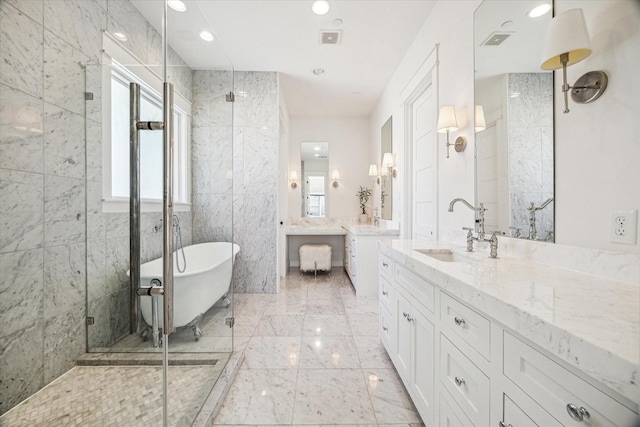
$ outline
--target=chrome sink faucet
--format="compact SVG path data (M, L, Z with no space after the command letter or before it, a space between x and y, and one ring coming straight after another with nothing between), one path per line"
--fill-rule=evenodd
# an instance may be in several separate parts
M468 227L462 227L462 229L467 231L466 242L467 242L467 246L466 251L469 252L473 252L473 241L478 239L473 236L473 229Z
M536 212L543 209L549 205L554 199L550 198L545 200L542 205L536 207L533 202L530 203L530 207L526 209L529 211L529 239L533 240L537 240L536 217Z
M476 222L478 225L478 240L484 240L485 236L484 214L487 209L483 207L485 206L481 202L478 207L474 207L468 202L462 198L454 198L450 203L448 211L453 212L454 211L453 207L457 202L461 202L470 209L477 212Z
M498 257L497 256L498 240L497 235L505 235L505 233L500 231L494 231L489 239L482 240L490 243L490 255L489 257L494 259Z

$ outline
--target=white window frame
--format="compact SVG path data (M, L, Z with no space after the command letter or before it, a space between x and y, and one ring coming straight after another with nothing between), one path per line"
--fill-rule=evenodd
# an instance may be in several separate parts
M163 83L161 78L150 68L114 40L105 32L103 36L102 99L102 195L102 212L129 212L129 197L112 197L111 119L111 91L112 71L114 66L118 66L118 73L140 84L142 89L157 94L163 94ZM174 196L173 211L191 211L191 102L181 94L174 92L174 110L183 114L185 120L174 120L174 131L184 140L186 144L176 144L173 161L174 175L173 192ZM140 204L141 212L161 212L163 207L162 199L143 199ZM186 179L180 181L175 174L180 164L185 168L184 174Z

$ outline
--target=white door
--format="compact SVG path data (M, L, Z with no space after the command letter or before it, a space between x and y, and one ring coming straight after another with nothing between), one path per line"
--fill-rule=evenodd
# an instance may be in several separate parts
M412 239L427 240L437 240L437 145L436 122L437 118L436 101L433 88L431 84L416 100L412 105L412 151L413 157L412 180L413 196L412 203Z

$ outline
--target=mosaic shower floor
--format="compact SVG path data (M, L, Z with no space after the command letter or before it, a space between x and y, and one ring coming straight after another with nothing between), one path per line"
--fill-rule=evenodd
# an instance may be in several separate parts
M145 366L77 366L5 414L0 419L0 425L4 427L43 426L162 426L162 368ZM214 365L206 366L170 366L169 371L169 426L191 426L194 420L225 365L223 361Z

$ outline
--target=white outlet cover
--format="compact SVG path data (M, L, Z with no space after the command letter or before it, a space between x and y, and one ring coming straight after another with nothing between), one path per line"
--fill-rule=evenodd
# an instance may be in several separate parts
M637 230L637 210L630 210L626 211L611 211L610 232L610 241L614 243L632 244L632 245L636 244Z

